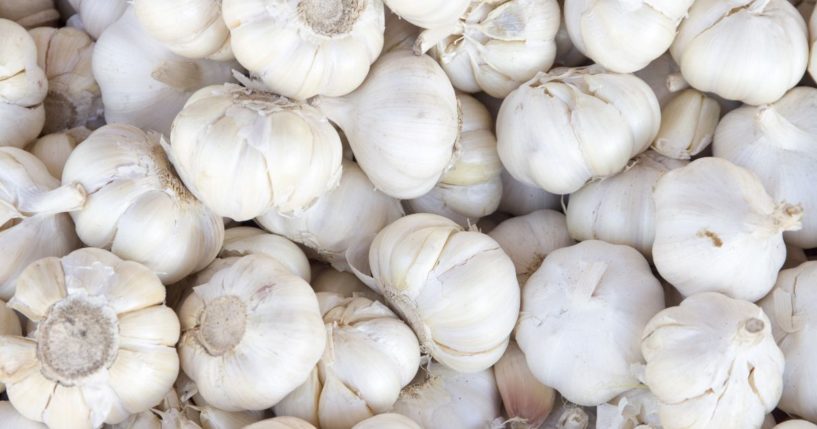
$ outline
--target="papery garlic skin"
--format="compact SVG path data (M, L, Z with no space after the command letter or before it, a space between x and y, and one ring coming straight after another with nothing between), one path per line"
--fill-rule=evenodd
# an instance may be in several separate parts
M51 175L56 178L61 178L65 163L73 150L90 135L91 131L84 127L78 127L47 135L41 137L28 145L25 149L33 154L44 163Z
M684 77L691 86L703 92L713 92L729 100L739 100L752 105L757 105L774 102L800 81L808 62L808 35L805 22L795 7L785 0L698 0L689 10L688 16L681 25L670 50L673 57L680 66Z
M512 260L503 252L498 243L485 234L464 229L449 219L432 214L414 214L399 219L382 230L375 238L369 250L369 263L376 286L387 302L412 328L418 336L423 351L445 365L461 372L476 372L490 367L501 357L509 341L509 336L517 319L520 292Z
M639 342L641 331L649 319L664 307L664 295L660 283L652 274L645 258L631 247L591 240L569 247L556 250L548 255L540 267L523 286L522 310L515 336L520 348L524 352L531 371L541 383L555 388L568 400L579 405L597 406L636 386L638 382L632 373L631 366L640 362ZM596 336L586 334L590 332L605 332Z
M817 88L799 87L792 90L775 103L758 107L746 106L733 111L726 115L717 128L713 148L714 155L728 160L754 173L774 200L800 205L803 209L802 229L783 233L786 242L802 248L817 247L817 191L812 187L803 185L817 179L813 166L817 159L817 128L810 119L817 113Z
M79 19L82 28L94 38L98 40L104 30L115 22L123 15L129 4L126 0L67 0L75 10Z
M42 26L56 25L60 17L59 12L55 9L53 0L5 0L0 5L0 18L11 20L23 27L29 29Z
M23 147L38 136L45 122L45 112L43 103L48 87L47 77L37 62L37 48L32 38L24 28L12 21L0 18L0 40L4 41L0 48L0 114L0 146Z
M645 150L658 132L661 116L658 102L649 87L636 76L610 73L597 66L569 69L558 68L546 73L541 73L512 92L503 102L497 121L498 152L504 166L514 178L529 185L538 186L551 193L564 194L575 192L591 179L607 177L623 170L630 158Z
M256 75L274 92L292 98L303 100L316 95L341 96L350 93L362 83L382 49L385 17L382 0L222 0L223 16L232 38L231 45L236 58L243 66Z
M304 420L294 417L277 417L261 421L245 427L242 429L315 429L315 427Z
M783 384L784 356L774 341L770 320L759 307L747 301L733 299L718 293L706 292L691 296L683 301L680 306L660 311L645 327L642 335L641 350L646 361L645 382L661 403L659 413L664 429L684 428L689 429L723 427L760 427L767 413L773 410L780 397Z
M292 272L309 283L311 279L311 270L309 261L303 251L295 244L286 238L268 233L258 228L238 226L226 229L222 248L218 256L224 258L254 254L260 254L268 256L276 260L285 266Z
M385 5L394 13L402 18L419 27L429 29L433 29L455 23L465 12L472 0L384 0Z
M627 170L601 181L589 183L576 192L570 195L570 200L566 211L567 227L572 237L577 240L601 240L611 243L632 246L650 260L655 233L655 206L652 196L653 189L660 177L672 170L685 166L686 162L665 157L652 151L647 151L636 157Z
M661 429L662 425L660 420L659 411L660 404L658 400L647 388L638 388L624 393L608 403L597 406L597 417L596 428L620 429Z
M538 382L529 369L524 355L515 342L512 341L509 345L501 359L494 365L493 369L498 389L502 399L504 409L510 421L510 429L539 428L551 412L557 394L555 390Z
M783 231L799 229L803 211L801 207L785 202L778 202L768 194L757 177L747 170L721 158L701 158L685 166L666 173L658 180L653 196L656 210L655 221L655 237L652 252L654 263L660 275L686 296L705 291L721 292L734 298L754 301L764 296L773 286L778 272L786 257Z
M546 191L537 186L532 186L516 180L510 173L503 169L501 174L503 194L500 201L499 210L516 216L520 216L528 214L538 210L547 209L557 210L561 208L561 197Z
M369 418L356 424L352 429L422 429L419 425L409 418L400 414L392 413L384 413Z
M51 428L92 428L124 421L129 415L145 411L159 403L178 375L179 358L174 347L179 337L179 321L173 310L164 306L165 288L149 269L135 262L122 260L109 252L93 248L83 248L62 258L48 257L31 264L18 278L16 292L9 305L39 325L30 337L8 336L0 337L0 380L6 383L8 396L15 408L27 418L43 422Z
M0 401L0 421L2 421L4 425L8 425L7 427L18 429L46 429L49 427L44 424L26 418L22 415L13 407L9 401Z
M222 220L193 196L183 185L175 174L159 141L160 137L156 132L145 132L131 125L116 124L103 127L93 133L70 154L63 171L63 183L79 183L89 195L83 209L71 213L76 224L77 234L89 246L109 249L117 256L142 263L154 271L166 283L173 283L194 272L201 270L216 257L223 241L224 232Z
M374 64L364 83L354 92L339 98L321 97L314 101L319 109L341 128L347 137L358 163L378 190L395 198L410 199L424 195L434 187L450 164L460 132L461 118L455 92L443 70L429 56L415 56L411 51L399 49L382 55Z
M233 58L230 42L230 34L221 16L221 1L215 0L138 0L133 2L134 11L144 29L153 37L165 45L176 54L189 58L207 58L217 60L228 60Z
M472 373L460 373L434 361L419 373L414 383L404 389L394 407L393 412L407 416L425 429L447 429L451 428L470 429L483 429L490 426L490 422L501 415L501 401L493 373L490 369Z
M706 149L712 141L720 116L721 108L717 101L694 89L688 89L679 93L662 108L662 122L658 133L652 145L653 150L667 157L678 159L688 159Z

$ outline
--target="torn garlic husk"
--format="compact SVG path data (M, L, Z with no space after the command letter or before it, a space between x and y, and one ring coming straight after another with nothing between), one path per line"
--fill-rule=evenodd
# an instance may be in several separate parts
M95 39L99 39L104 30L114 23L122 16L129 5L128 0L67 0L76 12L75 16L78 20L79 27L88 33ZM71 20L69 18L69 25Z
M515 179L507 170L503 169L501 174L503 194L500 201L499 210L515 216L522 216L539 210L548 209L557 210L561 209L561 196L550 193L537 186L532 186Z
M9 399L17 410L27 418L45 423L51 428L93 428L105 423L115 424L124 421L129 415L147 410L159 403L178 375L179 358L174 347L179 338L179 320L173 310L163 305L165 290L158 277L140 263L122 260L108 251L86 247L61 258L51 257L41 259L28 266L17 280L16 292L8 305L38 324L36 331L25 338L17 336L0 337L0 381L5 382Z
M705 292L688 297L679 306L660 311L645 327L642 335L641 350L645 360L644 381L660 402L659 409L660 419L665 429L741 428L760 427L768 413L774 409L780 397L783 385L784 356L773 339L771 323L761 308L747 301L734 299L715 292Z
M316 429L313 425L299 418L286 416L284 417L277 417L260 421L244 427L243 429Z
M0 5L0 18L7 19L15 22L21 26L27 29L43 26L57 25L60 17L59 13L55 7L53 0L4 0Z
M8 335L15 336L22 336L22 329L20 320L17 315L4 301L0 300L0 336ZM0 382L0 394L5 390L5 385ZM2 417L0 421L5 421Z
M0 40L4 40L0 48L0 118L0 147L9 146L21 148L38 137L45 122L45 109L43 104L48 88L48 78L38 64L37 48L33 38L24 28L12 21L0 18Z
M535 429L540 427L552 411L557 393L554 389L538 382L531 372L523 354L516 343L512 341L509 345L501 359L494 365L493 370L497 385L509 423L510 429Z
M415 422L409 418L400 414L392 413L384 413L369 418L358 423L350 429L423 429Z
M428 29L434 29L455 23L466 11L472 0L383 0L386 6L395 14L416 26Z
M9 401L0 401L0 420L3 424L5 426L9 428L20 429L48 429L48 426L42 423L28 419L18 412ZM159 428L148 428L151 429L161 429Z
M65 163L73 150L92 133L90 130L84 127L78 127L55 133L46 135L39 138L27 146L26 150L33 154L44 163L51 175L56 178L61 178Z
M308 282L311 280L311 269L306 255L298 246L286 238L266 232L258 228L238 226L226 229L224 243L218 257L224 258L254 254L262 254L277 260L292 272Z
M221 5L221 0L137 0L132 3L135 13L143 27L151 36L162 43L175 53L188 58L206 58L216 60L229 60L233 58L230 42L230 34L222 18Z
M647 389L642 387L631 390L620 395L608 403L599 405L597 409L597 420L596 427L600 429L662 429L659 413L660 401Z

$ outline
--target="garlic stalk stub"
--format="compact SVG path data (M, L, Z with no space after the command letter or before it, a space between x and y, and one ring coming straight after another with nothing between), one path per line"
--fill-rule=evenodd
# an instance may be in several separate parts
M509 418L511 429L518 429L539 428L548 416L553 408L556 395L555 390L538 382L529 369L524 355L515 342L511 341L504 355L493 367L494 374L506 413Z
M118 424L132 414L145 411L159 403L176 378L179 370L179 358L174 347L179 337L179 320L173 311L163 305L165 290L159 279L147 268L135 262L125 261L102 249L84 248L62 258L50 257L39 260L28 267L17 280L17 290L9 305L39 325L31 337L0 336L0 381L6 382L8 396L15 408L27 418L43 422L51 428L95 428L104 423Z
M720 158L701 158L684 167L667 172L658 181L653 195L656 209L655 224L655 237L652 253L659 274L686 296L707 291L720 292L735 298L754 301L764 296L773 287L778 271L787 257L782 232L799 229L803 211L801 207L787 202L778 202L768 194L757 177L746 170Z
M77 127L60 132L46 135L39 138L27 146L26 150L33 154L44 163L51 175L56 178L61 178L65 163L73 150L90 135L91 131L84 127Z
M43 103L48 87L47 77L37 62L37 48L32 38L24 28L14 22L0 18L0 40L4 40L0 48L0 146L23 147L39 135L45 122L45 111Z
M139 0L133 2L134 11L144 29L153 37L167 46L170 50L179 55L190 58L207 58L217 60L228 60L233 58L230 42L230 34L222 18L221 11L221 0Z
M356 424L350 429L422 429L419 425L409 418L399 414L393 413L384 413L369 418Z
M123 15L129 4L126 0L68 0L76 12L82 28L95 39L99 39L104 30L115 22ZM174 25L179 25L177 21Z
M417 26L428 29L433 29L455 23L465 12L470 4L472 0L384 0L384 2L392 12L404 19Z
M652 146L655 151L667 157L678 159L688 159L706 149L712 141L720 116L721 108L717 101L694 89L688 89L679 93L663 107L661 126Z
M688 297L677 307L672 307L658 313L645 328L642 336L641 351L646 361L645 383L660 401L659 415L665 429L692 429L738 427L760 427L767 413L774 409L781 395L784 357L774 340L769 319L759 307L749 302L730 298L719 293L705 292Z
M55 9L53 0L6 0L0 3L0 18L4 18L13 21L22 26L28 29L43 26L57 25L60 17L59 12Z
M224 241L219 257L224 258L257 254L265 255L275 259L295 274L308 282L311 280L311 271L309 261L303 251L294 243L283 237L268 233L258 228L240 226L226 229Z

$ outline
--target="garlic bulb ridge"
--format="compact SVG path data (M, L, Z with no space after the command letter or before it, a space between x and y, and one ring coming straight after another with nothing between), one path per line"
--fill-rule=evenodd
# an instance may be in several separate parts
M37 48L32 38L24 28L14 22L0 18L0 40L4 40L0 48L0 146L23 147L39 135L45 122L45 112L43 103L48 87L47 77L38 64Z
M133 2L135 14L146 31L153 37L167 46L170 50L179 55L190 58L207 58L217 60L228 60L233 58L230 43L229 32L222 18L221 11L221 0L139 0Z

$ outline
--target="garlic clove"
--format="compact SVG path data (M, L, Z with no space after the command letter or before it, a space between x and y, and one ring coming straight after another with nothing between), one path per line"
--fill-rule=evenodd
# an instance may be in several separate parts
M540 427L552 410L556 394L555 390L538 382L528 368L524 355L515 342L511 342L502 357L493 368L494 373L505 411L511 422L510 428L536 428Z
M178 340L179 334L179 321L173 310L167 307L152 307L128 313L119 318L120 335L122 336L122 343L126 342L134 345L147 343L152 344L170 346L174 346Z
M712 141L720 116L720 106L715 100L693 89L687 89L676 96L663 108L661 127L652 145L653 149L660 154L677 159L688 159L704 150Z
M90 135L91 131L84 127L77 127L57 133L49 134L41 137L27 146L26 150L32 153L45 164L50 174L54 177L61 178L64 166L71 152L75 149L77 145L83 141Z
M221 3L211 0L187 1L170 1L140 0L134 2L134 10L140 22L149 34L166 45L175 53L190 58L209 58L217 60L232 60L229 32L221 16Z
M274 258L284 265L307 282L311 281L311 272L308 259L301 249L292 242L283 237L267 233L260 229L251 227L235 227L225 230L225 239L219 257L224 258L236 256L244 256L252 254L261 254Z
M393 413L384 413L369 418L354 425L351 429L423 429L416 423L407 417Z

